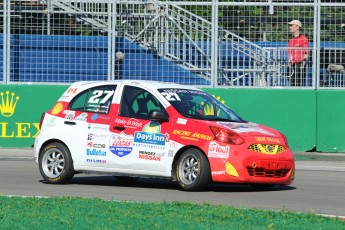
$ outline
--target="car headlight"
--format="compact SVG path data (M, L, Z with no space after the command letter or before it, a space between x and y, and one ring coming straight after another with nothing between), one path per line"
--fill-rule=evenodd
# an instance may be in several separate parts
M232 144L236 145L240 145L244 143L245 141L241 136L236 133L232 131L227 129L221 128L214 126L210 126L210 128L212 132L214 135L214 139L220 142Z

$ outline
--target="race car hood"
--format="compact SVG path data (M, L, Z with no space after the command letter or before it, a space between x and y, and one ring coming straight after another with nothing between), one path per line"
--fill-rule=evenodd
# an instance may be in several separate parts
M242 137L246 138L247 140L251 139L253 142L258 141L258 142L277 143L283 143L287 144L287 142L286 138L283 134L276 130L263 125L258 124L249 122L241 122L243 123L235 122L214 121L210 121L198 120L198 122L205 124L209 126L216 126L220 128L224 128L230 130L235 133Z
M236 133L240 135L247 136L256 135L261 134L259 135L276 136L280 136L279 132L273 129L259 124L253 123L248 122L248 123L228 122L217 121L216 123L221 127L229 129Z

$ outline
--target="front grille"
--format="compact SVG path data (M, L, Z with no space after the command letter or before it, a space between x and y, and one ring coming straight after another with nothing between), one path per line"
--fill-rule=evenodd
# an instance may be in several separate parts
M266 144L252 144L247 148L253 151L258 152L265 154L269 154L273 155L281 153L285 151L285 150L284 146L280 145L272 144L274 145Z
M281 178L286 176L286 175L289 171L289 169L284 169L274 170L262 168L255 168L248 166L247 165L247 170L250 176L259 177L264 177L277 178Z

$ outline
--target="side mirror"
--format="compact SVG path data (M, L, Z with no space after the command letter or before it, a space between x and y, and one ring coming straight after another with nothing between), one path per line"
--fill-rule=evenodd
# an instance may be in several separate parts
M160 110L151 110L148 115L150 120L154 121L163 122L169 121L169 116L166 111Z

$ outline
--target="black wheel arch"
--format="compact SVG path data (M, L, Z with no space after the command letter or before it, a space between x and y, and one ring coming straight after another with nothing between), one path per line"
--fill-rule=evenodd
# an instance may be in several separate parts
M50 139L46 141L42 144L40 149L39 152L38 158L39 158L41 154L43 149L48 145L52 143L58 142L59 143L63 145L67 148L69 152L71 152L68 146L62 141L58 139ZM72 162L74 162L73 159L73 157L71 153Z
M209 164L210 164L209 160L206 154L200 147L193 145L187 145L178 150L174 157L172 164L171 171L171 178L175 181L177 180L176 175L176 168L178 161L178 160L184 151L188 149L195 149L199 150L202 154L204 154Z
M51 139L46 141L45 141L40 148L39 157L38 155L39 161L39 166L40 172L42 176L48 183L57 184L62 184L66 183L72 179L76 172L74 169L74 162L70 152L70 150L65 143L57 139ZM47 151L50 151L51 148L57 148L59 152L60 150L61 155L58 157L63 157L64 159L64 164L62 170L56 176L51 177L50 172L47 175L47 170L46 159L44 160L46 157ZM45 163L42 162L45 161Z

